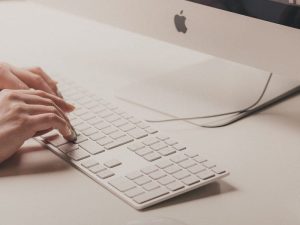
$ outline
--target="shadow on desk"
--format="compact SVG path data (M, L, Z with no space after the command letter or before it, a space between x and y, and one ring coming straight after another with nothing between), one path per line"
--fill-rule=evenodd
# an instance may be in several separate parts
M192 191L168 200L157 205L151 207L144 210L142 211L147 211L154 210L165 207L172 206L179 204L184 204L182 203L199 200L206 198L224 194L231 192L238 190L237 189L228 183L223 180L219 180L221 181L211 183L209 184Z
M23 175L28 175L44 173L51 173L59 171L65 170L73 168L55 155L41 146L36 144L27 146L22 147L18 153L17 153L5 162L0 165L0 177L18 176Z

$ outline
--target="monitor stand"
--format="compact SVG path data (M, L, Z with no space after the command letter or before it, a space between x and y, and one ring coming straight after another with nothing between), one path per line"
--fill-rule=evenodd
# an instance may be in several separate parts
M270 73L262 70L216 58L212 58L198 63L160 76L147 79L127 86L121 89L117 90L116 95L118 98L155 111L160 113L156 118L143 118L152 120L185 117L190 117L222 113L229 111L240 110L254 103L261 93ZM274 105L273 99L285 92L298 86L299 81L281 76L274 75L272 79L269 87L261 103L263 104L269 101L273 104L266 104L255 112L265 109L269 105ZM203 124L203 119L188 121L198 125Z

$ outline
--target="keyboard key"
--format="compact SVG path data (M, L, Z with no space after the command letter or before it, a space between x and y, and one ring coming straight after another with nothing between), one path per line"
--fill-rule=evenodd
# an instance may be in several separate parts
M199 182L201 181L196 177L194 176L190 176L188 177L187 177L181 180L183 183L189 186Z
M87 103L93 101L91 99L86 96L83 97L77 100L78 103L83 105Z
M98 102L94 101L92 101L86 104L85 105L86 108L88 109L92 109L98 106Z
M196 162L201 163L205 162L206 161L208 160L199 156L197 156L193 158Z
M109 136L113 139L115 139L115 140L125 136L125 133L121 132L122 131L118 131L113 133Z
M150 191L151 191L160 187L161 186L157 183L155 182L150 182L142 186L145 190Z
M149 174L150 177L155 180L159 179L167 175L166 173L160 170L159 171L155 171L155 172Z
M206 167L207 168L212 168L216 166L217 165L209 161L207 161L202 164L202 165Z
M162 134L159 134L156 136L159 140L164 141L168 139L169 139L169 137Z
M98 162L92 159L88 159L90 160L87 160L81 163L82 166L86 168L90 168L91 167L100 164Z
M108 137L103 137L105 138L102 138L96 142L102 146L106 146L106 145L111 143L114 141L112 139Z
M111 185L121 192L123 192L127 191L136 187L136 184L129 180L123 177L119 177L121 178L117 178L109 182L110 186Z
M143 177L140 177L134 180L135 183L141 186L142 185L143 185L152 181L151 179L145 176L141 176Z
M128 134L134 138L138 139L148 136L148 135L144 130L137 128L134 129L129 131Z
M172 177L168 175L166 176L165 176L157 180L160 184L165 186L166 185L175 181L176 180Z
M112 110L119 115L126 113L122 110L118 108L116 108Z
M110 124L105 122L101 122L95 125L95 127L99 130L106 129L104 128L110 127Z
M170 165L172 166L166 168L165 171L170 174L172 174L182 170L179 166L174 165Z
M62 145L59 147L58 147L60 151L61 151L66 154L67 153L78 149L79 147L79 145L77 144L71 143L67 143L63 145Z
M90 128L91 126L85 123L81 123L83 124L80 124L76 126L74 126L74 127L76 131L80 131L81 132Z
M148 148L143 148L136 151L134 152L140 156L144 156L153 152L152 150L147 147Z
M98 172L106 170L106 168L104 166L97 164L93 166L88 169L93 173L98 173Z
M182 151L186 149L186 147L180 144L176 144L172 146L174 147L172 148L174 148L178 151Z
M137 171L133 172L132 172L126 175L127 178L131 180L133 180L137 178L144 176L143 175L141 172Z
M145 129L149 127L150 127L150 125L143 122L138 123L136 124L139 128L144 129Z
M167 187L167 188L172 191L176 191L180 189L184 188L184 185L176 181L171 183L165 186Z
M81 119L86 121L87 120L94 118L95 118L95 115L89 112L80 116Z
M104 134L108 135L118 131L118 129L114 127L110 126L101 130Z
M74 119L70 121L73 126L76 126L81 124L84 123L83 121L77 118L75 119Z
M62 145L67 143L68 141L61 136L62 135L57 134L52 136L51 136L47 138L46 139L47 142L56 147L58 147Z
M129 123L128 122L128 121L124 119L120 119L118 120L117 120L111 123L115 126L118 127L119 127L123 126Z
M139 142L136 142L134 143L129 146L128 147L129 150L134 151L144 148L145 146Z
M120 119L121 119L121 117L115 114L113 114L105 118L106 120L107 121L111 123Z
M104 149L95 142L91 141L92 140L88 140L80 144L80 148L81 147L87 151L91 154L93 154L94 155L105 151Z
M164 142L161 142L151 145L151 148L156 151L160 150L164 148L168 147Z
M174 164L170 161L168 160L164 160L166 161L162 161L156 164L159 168L164 169Z
M128 123L119 127L122 131L127 132L136 128L137 127L132 124Z
M122 164L121 162L115 159L108 161L104 163L105 166L111 168L116 167Z
M142 169L141 168L141 172L143 172L143 173L148 175L149 174L159 170L156 166L148 166L146 167Z
M134 117L132 116L127 113L123 113L121 116L126 119L129 119Z
M158 151L158 153L164 156L166 156L176 153L176 151L172 148L168 147L163 149L162 149Z
M78 108L80 109L75 109L75 111L73 112L76 116L80 116L89 112L87 109L83 108Z
M97 174L98 177L102 179L105 179L111 177L115 175L112 171L108 170L103 170L105 171L102 171L98 173Z
M114 105L109 103L109 104L106 105L107 108L111 110L114 110L118 108L118 107Z
M189 151L185 153L186 156L192 158L193 158L199 155L197 152Z
M107 136L99 132L97 133L96 133L90 136L90 137L93 141L97 141L98 140L106 137Z
M92 112L96 113L96 114L101 112L107 109L105 108L107 107L101 106L103 105L99 105L91 109Z
M96 128L92 127L82 132L84 135L89 136L90 136L98 132L98 130Z
M68 153L67 152L67 156L76 161L78 161L86 158L90 156L87 152L82 149L78 149L73 151L72 151Z
M184 156L186 155L180 154L175 156L174 156L170 158L171 161L175 163L179 163L184 161L188 159L188 157Z
M190 176L190 173L185 170L180 170L182 171L179 171L173 174L173 175L176 179L180 180L189 176Z
M146 192L142 189L138 187L136 187L134 188L129 190L125 192L125 195L130 198L132 198L142 194Z
M87 140L88 140L88 138L81 134L78 134L77 137L76 141L73 142L78 144L83 142Z
M165 143L171 146L172 146L178 143L178 142L172 139L169 139L165 140Z
M143 129L149 134L154 134L158 132L157 130L151 127L147 127L149 128Z
M109 110L103 110L105 111L98 112L97 115L103 118L109 117L110 116L114 114Z
M190 160L186 160L184 161L179 163L180 166L186 169L191 167L197 165L195 161L188 159Z
M89 124L94 125L98 124L99 123L103 122L105 121L101 118L99 117L95 117L87 121Z
M205 180L213 177L216 175L214 173L208 170L204 170L204 171L197 173L197 175L200 179Z
M133 140L132 138L128 136L125 136L120 138L116 140L115 140L112 142L106 145L105 146L106 149L110 150L117 147L121 146L128 143L132 142Z
M159 187L161 188L158 188L154 190L147 192L144 193L133 198L133 200L139 204L141 204L143 203L154 199L165 195L169 193L165 188Z
M141 123L142 121L136 118L132 117L128 120L132 123L135 124Z
M158 153L154 152L151 153L146 155L145 154L144 159L145 159L150 162L160 159L161 157Z
M200 165L196 165L187 169L191 172L191 173L196 174L202 171L206 170L206 168L204 166Z
M149 137L145 139L141 142L145 145L150 146L154 144L159 142L159 140L157 138L153 137Z
M213 172L218 174L222 174L226 172L224 169L218 167L214 167L212 170Z

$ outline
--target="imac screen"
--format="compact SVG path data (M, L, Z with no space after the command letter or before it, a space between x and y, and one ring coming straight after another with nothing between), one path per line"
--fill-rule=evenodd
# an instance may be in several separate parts
M264 20L291 27L300 29L300 0L187 0L189 1L209 6L228 11Z

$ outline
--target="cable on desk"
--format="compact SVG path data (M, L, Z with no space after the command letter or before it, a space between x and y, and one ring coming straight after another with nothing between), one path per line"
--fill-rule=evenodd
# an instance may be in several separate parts
M183 121L187 121L201 119L214 118L219 117L236 114L238 115L248 111L249 110L253 108L259 104L264 96L269 86L271 80L273 76L273 73L271 72L264 87L262 92L259 97L254 103L249 106L245 108L240 110L234 111L218 114L208 115L202 116L188 117L176 118L172 119L154 120L146 120L147 122L152 123L161 123L168 122ZM217 125L215 126L211 126L203 124L204 125L198 125L205 128L208 128L221 127ZM217 121L212 121L215 122ZM213 122L208 122L211 123Z

